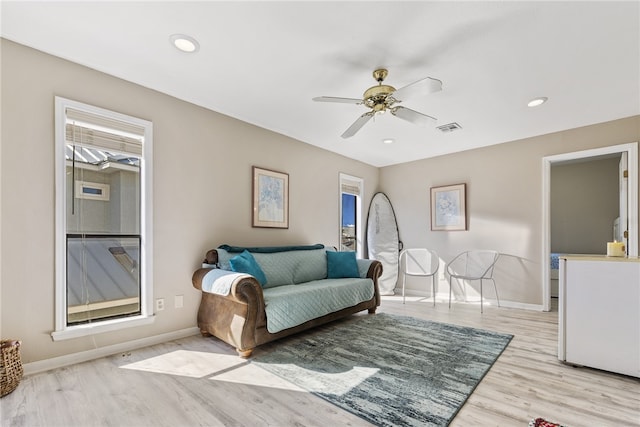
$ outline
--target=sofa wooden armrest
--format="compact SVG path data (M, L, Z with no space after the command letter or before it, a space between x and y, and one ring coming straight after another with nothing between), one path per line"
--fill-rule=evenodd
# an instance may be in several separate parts
M246 357L256 345L254 332L257 328L266 327L265 306L262 289L256 278L244 276L233 280L229 294L225 296L206 292L202 292L202 300L198 311L197 322L202 334L215 336L235 347L239 354ZM202 279L212 268L200 268L193 274L192 281L195 288L202 290Z
M367 273L366 277L373 280L374 284L375 294L374 292L375 303L375 307L380 306L381 301L378 282L378 278L382 275L383 269L381 262L376 260L373 260L370 265ZM374 307L373 311L369 310L370 313L376 312Z

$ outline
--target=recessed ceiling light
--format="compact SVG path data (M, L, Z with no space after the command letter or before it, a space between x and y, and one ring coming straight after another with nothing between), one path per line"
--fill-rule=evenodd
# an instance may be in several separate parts
M396 141L392 138L386 138L381 141L386 144L391 144L395 142Z
M547 101L549 99L546 97L539 97L534 99L533 99L526 105L529 107L535 107L541 105Z
M170 36L170 40L173 45L178 49L183 52L189 53L193 53L199 50L199 43L192 37L187 35L181 34L175 34Z

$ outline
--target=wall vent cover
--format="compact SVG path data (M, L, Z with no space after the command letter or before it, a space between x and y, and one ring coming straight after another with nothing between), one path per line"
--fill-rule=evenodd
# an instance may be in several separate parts
M436 127L442 132L447 133L462 129L462 127L457 123L454 122L447 124Z

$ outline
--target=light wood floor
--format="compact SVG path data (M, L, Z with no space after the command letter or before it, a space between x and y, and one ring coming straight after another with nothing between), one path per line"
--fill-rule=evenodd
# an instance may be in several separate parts
M254 426L367 426L366 422L261 370L237 357L232 349L214 339L196 336L26 377L16 391L0 400L2 426ZM438 303L435 309L430 301L411 297L404 306L400 297L385 297L379 312L399 314L514 334L513 340L454 419L452 426L526 426L533 417L541 417L573 427L612 426L640 426L640 380L597 370L567 366L557 360L557 312L546 313L485 306L485 314L480 314L478 305L457 303L449 310L446 303Z

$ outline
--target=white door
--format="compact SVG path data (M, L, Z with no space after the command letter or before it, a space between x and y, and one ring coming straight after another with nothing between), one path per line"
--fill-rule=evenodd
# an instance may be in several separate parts
M617 236L613 236L616 240L625 244L625 249L628 254L628 199L628 152L625 151L621 153L621 159L619 163L619 197L620 201L619 214L619 221L617 229Z

